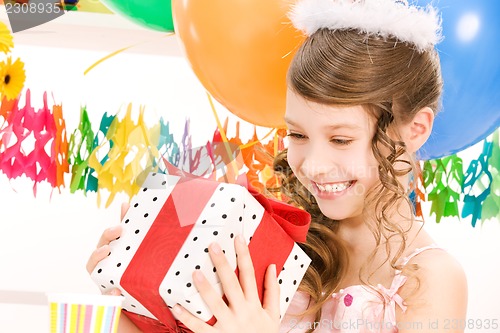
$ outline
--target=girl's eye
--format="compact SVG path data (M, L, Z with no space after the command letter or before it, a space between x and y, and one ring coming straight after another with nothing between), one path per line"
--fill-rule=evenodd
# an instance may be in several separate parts
M287 136L288 137L292 139L298 140L302 140L306 138L307 137L301 134L297 133L290 132L292 133L288 133Z
M334 138L336 139L331 139L331 142L335 144L341 145L345 145L345 146L350 144L354 141L353 140L347 139L340 139Z

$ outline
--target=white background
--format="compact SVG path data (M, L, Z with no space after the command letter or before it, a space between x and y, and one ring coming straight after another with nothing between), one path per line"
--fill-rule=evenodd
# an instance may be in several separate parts
M49 92L49 103L62 103L68 133L72 132L78 125L81 106L86 105L95 129L105 111L115 115L122 106L131 102L137 109L141 103L153 119L160 116L169 121L176 141L180 142L185 120L191 119L191 132L195 146L211 139L216 124L203 89L190 69L177 44L176 37L139 28L113 15L78 13L70 13L50 23L14 35L14 54L24 60L27 77L25 87L31 89L33 107L41 108L43 91ZM96 194L70 193L68 188L52 191L47 184L40 184L35 198L32 182L22 178L10 181L0 172L0 290L40 292L62 292L99 293L85 270L85 264L103 230L119 222L119 205L126 197L118 197L108 209L98 208ZM443 219L438 225L429 217L425 227L435 239L461 262L467 274L469 285L469 305L468 318L477 320L494 319L500 320L500 224L497 219L472 228L469 219ZM0 304L0 332L48 332L48 309L45 305ZM83 72L99 59L118 49L136 44L140 44L102 63L84 76ZM222 120L231 116L229 130L233 129L237 119L218 105L217 109ZM249 139L253 129L252 125L242 122L242 138L244 142ZM481 146L464 151L464 165L468 165L468 158L476 156ZM468 332L500 332L496 330L475 329ZM8 22L4 13L0 13L3 22Z

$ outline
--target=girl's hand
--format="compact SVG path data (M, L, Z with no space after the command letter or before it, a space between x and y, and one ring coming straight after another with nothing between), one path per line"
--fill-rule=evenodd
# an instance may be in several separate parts
M90 275L100 261L107 257L110 251L109 243L117 238L121 236L122 230L121 224L116 226L105 229L99 240L96 248L91 255L86 265L86 269ZM121 207L121 220L124 217L129 207L129 203L123 203Z
M97 245L96 249L92 253L86 265L86 268L89 274L91 274L99 262L108 256L110 249L109 243L117 238L121 235L122 229L121 225L118 225L105 229L100 238Z
M173 309L175 316L188 328L196 333L233 333L278 332L280 320L279 305L279 288L276 277L276 265L270 265L267 269L265 277L264 295L263 306L258 295L253 266L248 248L242 236L237 236L235 240L235 248L237 256L237 263L239 270L239 280L227 261L218 244L214 243L209 248L209 253L219 276L224 292L229 304L227 305L221 297L208 282L201 271L197 270L192 274L195 285L203 299L207 304L217 320L214 326L209 325L193 315L178 304Z
M110 251L109 243L117 238L121 235L122 229L121 224L116 226L105 229L99 240L96 248L91 255L87 263L86 268L90 275L100 261L107 257ZM122 315L120 318L118 328L118 332L123 333L142 333L126 316ZM121 218L122 220L127 211L129 207L128 203L124 203L121 207ZM121 295L121 291L116 288L106 294L117 296Z

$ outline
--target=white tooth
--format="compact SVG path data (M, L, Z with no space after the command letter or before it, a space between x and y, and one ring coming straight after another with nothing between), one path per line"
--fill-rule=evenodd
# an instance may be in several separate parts
M317 185L321 192L322 191L326 191L332 193L343 191L351 185L351 183L349 180L348 182L342 183L331 184L323 185L317 184Z

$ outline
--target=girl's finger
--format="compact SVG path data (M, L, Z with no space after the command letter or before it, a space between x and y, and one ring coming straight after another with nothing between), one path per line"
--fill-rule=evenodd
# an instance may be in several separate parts
M200 294L200 295L214 315L218 321L223 321L231 315L231 311L230 310L222 298L222 295L216 292L212 285L208 281L200 270L196 270L193 274L193 280L196 288Z
M176 304L172 309L174 316L179 320L190 330L197 333L217 333L217 330L213 327L209 325L193 315L188 311L181 306L182 305Z
M123 219L127 212L130 206L131 205L127 202L123 202L125 203L122 203L121 208L121 218L123 221Z
M123 294L121 293L120 289L115 288L111 290L106 292L107 293L103 293L106 295L113 296L119 296Z
M105 245L107 245L113 240L117 239L121 235L122 231L122 227L121 225L117 225L112 227L105 229L98 242L97 247L99 248Z
M277 281L276 266L274 263L267 268L265 278L264 292L263 303L263 308L268 312L271 317L275 319L279 319L280 313L280 294L279 285Z
M225 295L231 305L235 305L240 304L245 301L244 295L237 277L234 271L229 264L220 246L216 243L212 243L209 247L209 253L212 261L216 269L219 278L221 282Z
M94 250L89 259L86 265L86 269L90 275L100 261L107 257L110 251L110 246L106 244Z
M237 256L237 262L239 273L239 281L245 297L248 301L252 302L256 302L260 303L255 277L255 273L249 250L247 245L242 235L238 235L235 240L235 248Z

